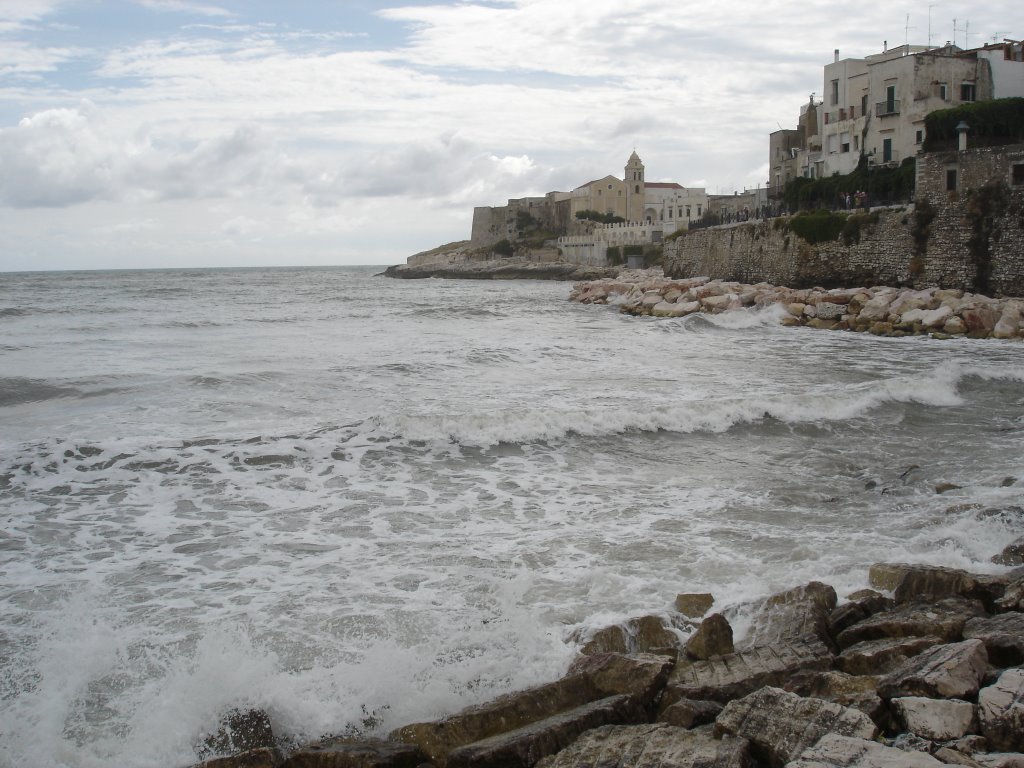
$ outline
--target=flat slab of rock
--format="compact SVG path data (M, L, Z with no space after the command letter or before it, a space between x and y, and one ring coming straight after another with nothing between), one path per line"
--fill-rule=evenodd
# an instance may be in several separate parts
M663 697L663 706L670 705L680 698L706 699L725 703L748 694L766 685L781 685L791 676L802 670L828 670L832 664L832 656L824 643L814 640L806 642L783 644L778 646L753 648L717 659L693 662L679 661L672 672Z
M865 641L846 648L836 658L836 667L850 675L882 675L902 665L908 659L931 647L944 643L943 639L936 636L908 637L886 638Z
M837 602L837 596L833 587L817 582L811 582L806 585L773 595L761 602L754 611L748 632L742 641L736 643L737 650L741 651L757 647L805 641L812 638L827 643L832 643L828 628L828 619Z
M586 733L570 746L556 755L542 760L536 768L657 768L752 768L753 762L747 740L728 737L717 741L707 729L691 731L664 724L647 724L634 726L611 726L599 728Z
M990 609L993 602L1001 596L1006 584L1005 578L974 574L962 570L938 566L901 564L876 564L869 569L869 582L877 588L892 590L896 603L903 603L924 599L933 600L951 597L962 597L982 600Z
M604 725L640 723L646 719L646 712L637 698L628 696L614 696L591 703L532 724L454 749L447 754L446 768L532 768L541 758L553 755L571 744L584 732Z
M704 616L714 603L714 598L712 594L708 593L680 593L675 599L674 607L676 611L689 618L699 618Z
M933 647L910 659L879 682L879 695L887 699L906 696L919 696L931 698L971 698L977 693L988 666L987 657L984 645L980 640L975 639Z
M788 764L787 768L941 768L944 764L930 755L922 752L908 752L883 745L877 742L834 734L826 734L813 746L805 750L793 761Z
M966 639L979 639L983 641L991 664L1003 668L1024 665L1024 613L1009 612L992 617L978 617L967 622L962 635Z
M1004 671L995 684L981 690L978 699L978 710L981 731L992 749L1006 751L1024 751L1024 669L1016 668Z
M974 704L961 700L935 699L920 697L903 697L892 699L891 704L895 718L902 728L921 737L935 741L949 741L961 738L973 731L977 720Z
M755 757L764 761L773 768L780 768L816 742L825 734L834 733L866 739L874 738L879 731L870 718L862 712L818 699L801 697L774 687L766 687L741 699L728 703L715 722L715 734L719 736L726 734L749 739Z
M389 737L394 740L418 746L435 765L441 766L452 749L516 729L606 697L588 674L577 674L567 676L555 682L501 697L486 704L470 708L438 721L410 724L394 731Z
M254 749L234 756L211 759L200 764L195 768L276 768L280 764L273 749L269 748Z
M880 612L840 632L835 640L842 650L863 641L887 638L922 637L934 634L946 641L957 641L961 639L964 626L969 619L987 615L981 601L960 598L947 598L942 600L918 602L902 605L891 611Z
M654 615L629 619L622 623L603 628L595 632L581 648L580 652L584 654L615 653L631 654L646 653L661 649L678 648L681 644L681 638L677 628L669 621Z
M870 675L855 676L838 671L804 671L790 678L783 687L788 691L801 696L817 698L832 702L864 712L877 724L881 725L888 722L888 709L877 693L878 678Z
M325 742L304 747L294 753L283 763L282 768L415 768L425 761L425 756L416 746L376 740L360 741L347 741Z

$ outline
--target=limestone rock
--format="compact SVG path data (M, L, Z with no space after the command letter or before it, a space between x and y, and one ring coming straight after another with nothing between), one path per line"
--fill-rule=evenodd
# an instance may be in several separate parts
M356 741L344 740L330 740L303 747L289 756L281 768L415 768L427 759L417 746L377 740Z
M233 709L222 717L218 731L207 737L196 750L202 756L235 754L263 749L273 750L276 746L269 715L261 709Z
M538 763L537 768L650 768L752 768L753 762L749 752L749 743L742 739L730 738L716 740L705 730L691 731L660 723L631 726L608 726L592 730L582 736L568 748Z
M577 675L586 676L602 696L625 694L637 696L642 702L649 702L660 692L666 682L674 664L673 660L663 656L642 654L630 656L615 654L602 654L580 657L570 667L568 674L570 678Z
M990 663L1001 668L1024 665L1024 613L1010 612L992 617L981 617L972 619L966 623L963 633L965 639L977 638L984 642Z
M662 706L666 707L681 698L708 699L724 703L752 692L766 685L781 685L794 674L802 670L828 670L832 663L831 653L824 644L817 640L748 649L719 659L691 662L680 660L674 668L663 696Z
M623 623L603 628L595 632L581 648L581 653L587 654L612 653L647 653L657 649L676 648L680 645L680 637L673 626L660 616L645 616L630 619Z
M603 698L604 694L588 674L573 674L551 683L501 697L489 703L473 707L438 721L411 724L398 729L390 735L391 739L418 746L436 765L443 766L448 753L457 747L479 741L553 716Z
M657 721L688 729L707 724L713 723L723 708L722 704L716 702L687 699L680 699L662 711Z
M948 598L943 600L918 602L901 605L893 610L876 614L842 631L837 637L838 646L844 649L862 641L875 639L936 635L947 641L955 641L961 639L963 627L969 619L985 615L985 609L979 601L960 598Z
M614 696L585 705L492 737L455 748L448 753L446 762L447 768L531 768L541 758L555 754L571 744L584 732L604 725L641 723L646 719L646 714L636 697Z
M727 620L720 614L715 613L706 618L686 643L685 650L693 658L704 660L733 653L734 649L732 628Z
M993 749L1008 751L1024 751L1024 669L1015 668L1003 671L996 683L981 690L978 699L979 718L981 731Z
M699 618L704 616L714 603L714 596L708 593L681 593L675 599L675 610L685 616L691 618Z
M651 314L656 317L680 317L691 313L687 310L688 304L671 303L666 301L662 301L654 305L651 309Z
M756 607L746 636L736 644L738 650L794 642L802 642L812 637L829 645L832 641L828 631L828 617L838 601L835 590L830 586L817 582L812 582L806 585L773 595L765 599Z
M859 710L869 716L879 726L887 725L888 709L877 693L877 677L870 675L851 675L837 671L805 671L798 673L785 682L784 689L797 695L821 699Z
M996 555L992 558L992 562L1002 565L1011 566L1017 566L1024 565L1024 537L1021 537L1003 549L1002 552Z
M978 762L985 768L1024 768L1024 754L1019 753L996 753L978 754L973 757Z
M194 768L276 768L281 764L274 750L269 748L262 748L245 752L236 755L208 760L200 764Z
M856 599L851 598L848 602L835 608L829 615L827 622L830 636L835 639L841 631L879 612L892 609L895 605L894 601L872 590L865 590L863 595L859 595Z
M874 738L878 730L874 723L862 712L818 699L801 697L777 688L765 687L741 699L728 703L716 720L715 731L716 736L727 734L749 739L755 756L774 768L780 768L829 732L866 739Z
M893 699L891 703L896 721L904 729L924 738L936 741L947 741L960 738L973 731L976 726L975 706L967 701L935 699L919 697L901 697Z
M903 696L920 696L934 698L969 698L976 694L987 669L987 656L983 642L975 639L947 645L936 646L910 659L879 682L879 694L884 698L893 698Z
M930 755L920 752L907 752L872 741L829 733L825 735L813 746L805 750L793 761L788 764L787 768L941 768L942 763Z
M1024 611L1024 576L1022 576L1010 581L1005 590L1004 595L995 602L996 609L1002 611Z
M948 747L943 746L938 748L934 753L934 757L947 765L959 765L968 768L982 768L982 764L967 755Z
M882 675L901 665L909 658L929 648L944 643L943 639L936 636L923 637L885 638L874 640L867 640L844 649L840 655L836 657L836 665L842 671L852 675Z

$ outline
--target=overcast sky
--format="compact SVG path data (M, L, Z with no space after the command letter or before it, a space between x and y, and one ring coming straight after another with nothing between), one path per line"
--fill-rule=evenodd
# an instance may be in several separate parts
M635 147L651 181L675 181L721 194L766 183L769 132L795 124L800 105L822 90L822 69L838 47L845 58L879 52L884 44L927 43L930 6L932 43L955 39L962 46L1024 36L1024 4L1017 0L961 3L849 3L779 0L448 0L0 0L0 270L396 263L421 250L469 236L473 207L575 186L608 173L619 175Z

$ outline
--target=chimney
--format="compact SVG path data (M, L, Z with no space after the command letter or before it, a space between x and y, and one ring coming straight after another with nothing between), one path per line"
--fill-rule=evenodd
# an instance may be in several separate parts
M887 47L887 40L886 40L884 41L883 42L883 52L887 52L888 48Z
M840 59L840 53L839 49L834 49L834 63L838 63Z

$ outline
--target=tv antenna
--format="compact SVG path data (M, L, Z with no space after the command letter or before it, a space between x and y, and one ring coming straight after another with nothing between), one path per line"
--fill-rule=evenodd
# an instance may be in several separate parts
M931 11L938 4L929 4L928 9L928 39L927 43L929 48L933 47L932 46L932 38L931 15Z
M908 13L906 14L905 33L905 47L909 50L909 29L916 29L916 26L910 25L910 14Z

